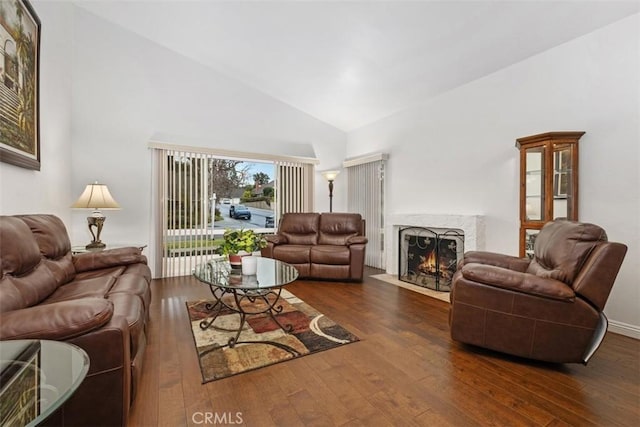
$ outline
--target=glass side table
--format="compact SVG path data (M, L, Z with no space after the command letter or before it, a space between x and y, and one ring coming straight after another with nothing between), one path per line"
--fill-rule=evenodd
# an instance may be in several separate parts
M72 254L78 254L92 252L100 252L105 250L122 248L129 247L134 247L138 248L142 252L147 246L147 244L133 243L112 243L114 244L109 244L104 248L96 248L88 249L83 245L72 245L71 250Z
M74 345L63 342L43 340L9 340L0 342L0 426L36 426L43 422L71 397L84 379L89 369L89 358L85 351Z

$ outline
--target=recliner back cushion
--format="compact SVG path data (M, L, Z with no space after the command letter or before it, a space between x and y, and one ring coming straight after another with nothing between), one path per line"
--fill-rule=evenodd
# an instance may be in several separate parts
M605 231L597 225L564 220L557 220L545 224L536 239L534 246L534 257L526 271L541 277L547 277L562 281L567 284L572 285L575 278L593 250L599 243L608 241Z
M362 234L362 218L360 214L346 213L323 213L320 217L320 228L318 244L325 245L346 245L348 238Z
M2 276L0 280L0 312L4 312L27 307L38 303L51 294L57 287L56 281L47 267L41 262L42 258L36 240L27 225L19 219L11 216L0 216L0 263Z
M289 244L302 245L317 245L319 221L319 213L285 213L282 218L279 225L278 234L285 236Z
M46 214L35 214L33 215L18 215L17 217L24 221L30 229L37 242L40 252L45 258L47 264L56 279L57 284L60 285L67 283L74 279L75 275L75 269L72 262L71 245L65 225L57 216Z

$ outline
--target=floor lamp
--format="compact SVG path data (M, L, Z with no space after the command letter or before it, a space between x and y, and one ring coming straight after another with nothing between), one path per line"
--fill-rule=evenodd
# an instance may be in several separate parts
M332 212L332 206L333 190L334 186L333 182L340 172L340 171L336 170L332 170L330 171L326 171L322 172L322 174L328 182L329 186L329 212Z

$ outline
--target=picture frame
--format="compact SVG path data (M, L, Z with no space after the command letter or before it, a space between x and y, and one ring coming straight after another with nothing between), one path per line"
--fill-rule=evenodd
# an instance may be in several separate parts
M0 371L0 425L26 425L38 417L40 410L40 365L41 345L39 340L27 341L27 343L8 365L3 367Z
M0 105L4 106L0 110L0 161L33 170L40 170L41 160L39 120L39 87L40 37L41 23L31 4L26 0L0 1Z

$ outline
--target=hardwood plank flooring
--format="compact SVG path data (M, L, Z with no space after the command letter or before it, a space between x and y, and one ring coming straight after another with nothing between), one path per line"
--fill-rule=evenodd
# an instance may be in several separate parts
M447 303L371 278L379 270L367 269L363 284L310 281L297 281L286 288L358 336L362 341L203 385L185 306L186 301L210 298L209 289L191 277L159 279L152 282L153 299L150 314L149 337L138 394L130 416L130 426L192 426L215 425L278 426L572 426L640 426L640 341L608 332L603 344L587 366L574 364L558 365L524 360L454 342L449 335Z

